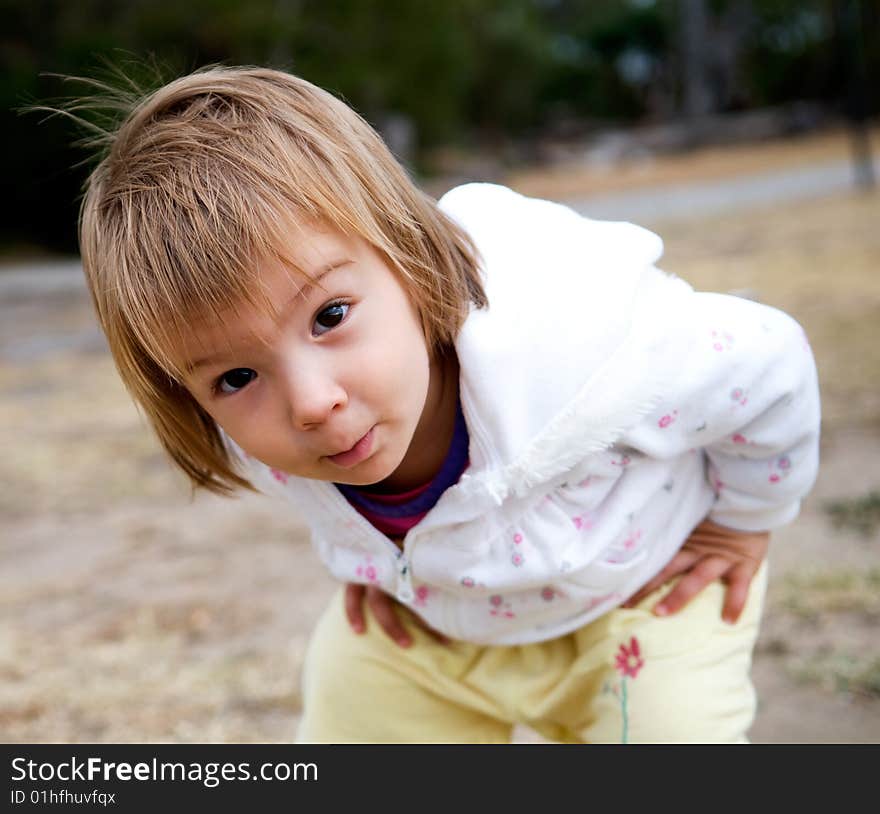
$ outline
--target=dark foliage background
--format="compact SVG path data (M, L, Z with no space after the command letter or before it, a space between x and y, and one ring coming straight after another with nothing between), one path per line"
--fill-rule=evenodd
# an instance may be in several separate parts
M11 203L0 227L0 246L6 254L34 249L74 252L77 199L88 165L75 166L88 157L70 146L76 134L68 121L16 110L34 103L50 103L83 90L48 74L105 76L107 64L123 65L128 73L146 79L154 63L169 77L212 62L263 64L289 69L343 97L383 132L416 175L438 171L441 148L496 150L521 160L530 156L528 148L509 151L510 144L527 145L544 137L585 138L603 127L665 122L704 115L808 101L863 118L877 112L878 98L866 91L880 79L880 5L872 0L446 0L437 3L407 0L0 0L0 127L5 145L4 200Z

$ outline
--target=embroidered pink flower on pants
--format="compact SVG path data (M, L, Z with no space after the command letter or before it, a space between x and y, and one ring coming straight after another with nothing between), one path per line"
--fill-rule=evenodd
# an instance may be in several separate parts
M628 683L629 679L636 679L645 662L641 656L640 646L636 637L631 637L629 645L621 644L615 658L615 668L622 675L618 686L614 686L608 681L603 688L603 693L612 693L619 701L622 719L621 743L625 744L629 742L629 730Z
M639 644L636 637L631 637L629 648L624 644L620 645L616 658L616 668L622 676L635 679L644 665L644 661L641 657Z

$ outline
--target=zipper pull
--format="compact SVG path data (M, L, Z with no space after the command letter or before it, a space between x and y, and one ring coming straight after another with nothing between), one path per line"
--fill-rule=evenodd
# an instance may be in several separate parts
M411 602L414 598L414 594L411 581L409 562L405 556L401 556L397 562L399 576L396 597L400 602L407 603Z

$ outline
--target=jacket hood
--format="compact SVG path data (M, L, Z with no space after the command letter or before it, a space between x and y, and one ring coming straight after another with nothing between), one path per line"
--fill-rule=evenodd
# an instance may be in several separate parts
M440 200L440 208L470 233L481 253L489 309L472 311L455 342L461 368L461 401L471 436L471 466L458 485L471 497L487 492L497 504L510 494L519 495L570 470L579 460L610 445L656 406L662 391L675 376L686 347L676 328L692 290L686 283L654 267L663 250L662 240L650 231L628 223L589 220L563 205L524 197L504 187L488 184L469 184L452 190Z

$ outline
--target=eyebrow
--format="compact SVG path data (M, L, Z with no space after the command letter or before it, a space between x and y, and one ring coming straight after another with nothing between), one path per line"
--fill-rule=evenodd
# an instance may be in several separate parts
M306 299L311 293L314 288L324 276L337 269L353 262L350 258L335 261L320 268L314 276L310 279L286 302L281 310L282 316L300 299ZM217 353L207 355L184 365L184 371L191 373L195 372L198 368L213 364L224 359L233 356L232 352L221 351Z

